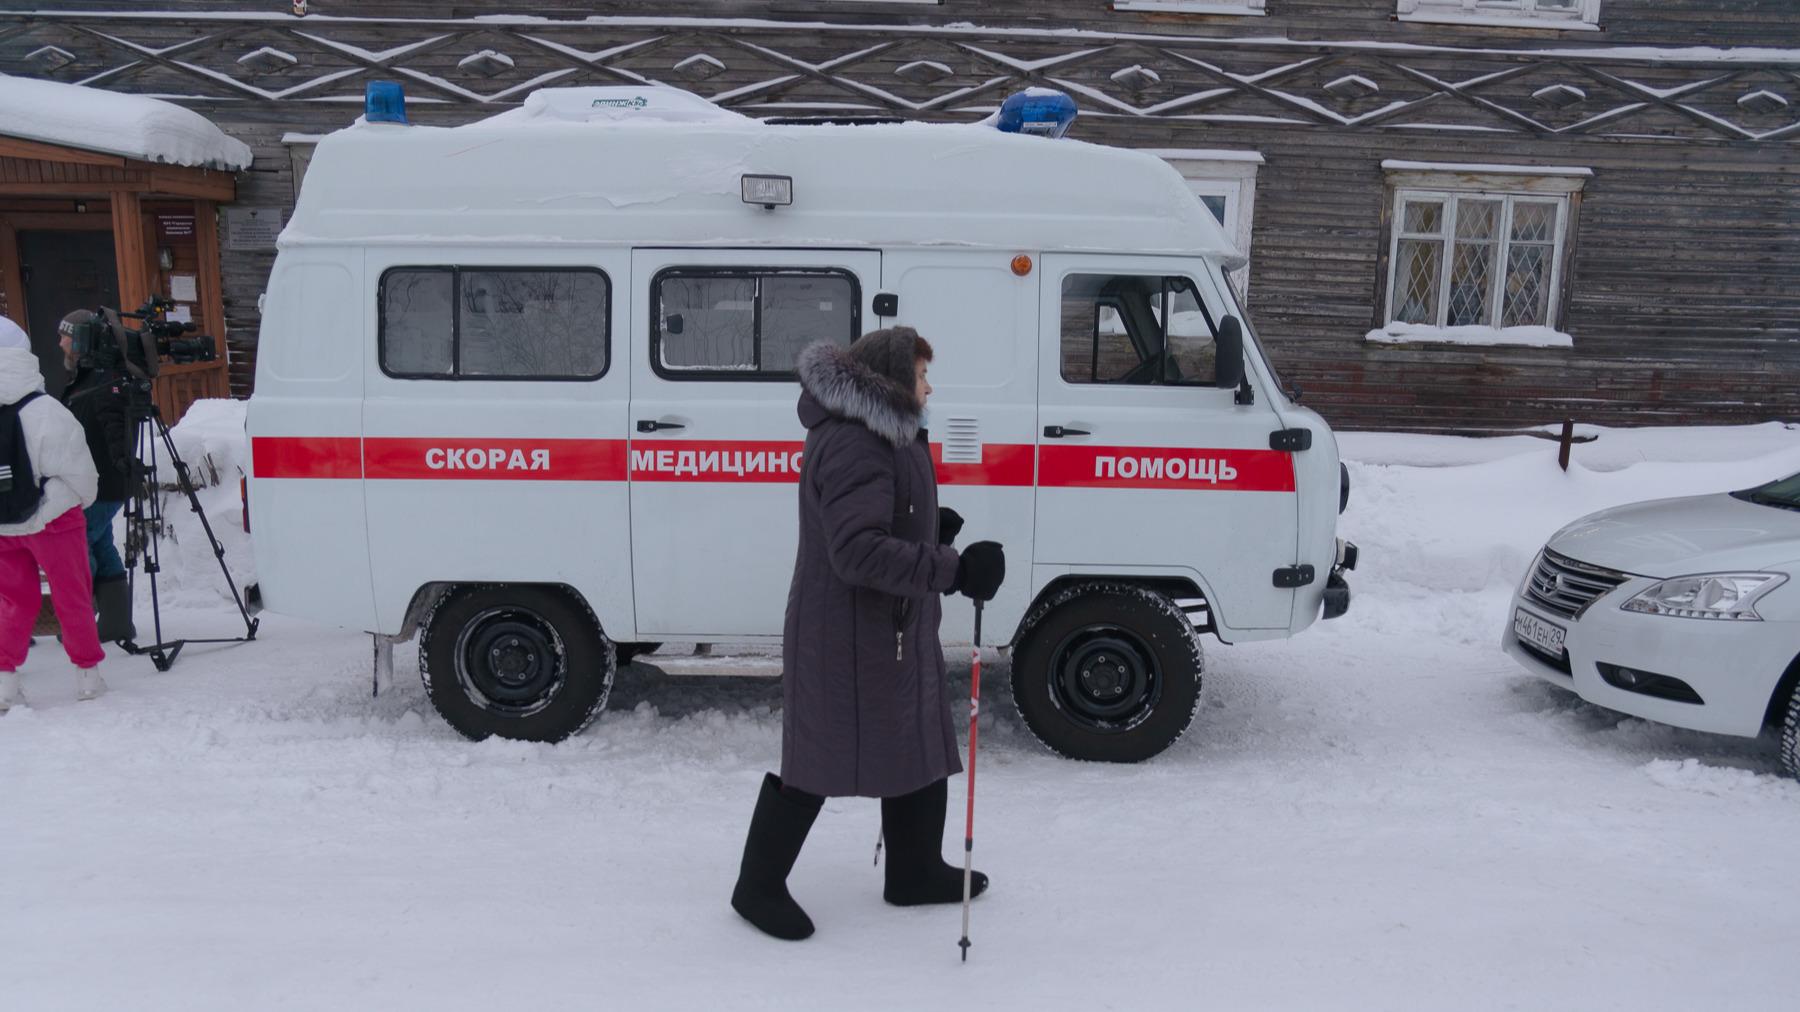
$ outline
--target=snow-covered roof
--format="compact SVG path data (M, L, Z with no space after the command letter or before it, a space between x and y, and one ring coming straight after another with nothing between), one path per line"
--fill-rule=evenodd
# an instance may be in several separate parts
M247 145L229 136L202 115L167 101L70 84L0 74L0 135L122 156L127 158L186 166L236 170L250 166L253 154Z
M327 136L315 150L301 198L281 238L284 245L313 243L406 244L460 242L857 246L949 245L1010 250L1068 250L1203 255L1237 266L1243 259L1171 165L1149 154L1073 141L1016 135L981 126L910 123L875 125L771 125L716 108L678 89L614 87L540 90L520 110L451 128L360 123ZM741 177L746 174L788 175L793 178L793 204L772 211L741 201Z

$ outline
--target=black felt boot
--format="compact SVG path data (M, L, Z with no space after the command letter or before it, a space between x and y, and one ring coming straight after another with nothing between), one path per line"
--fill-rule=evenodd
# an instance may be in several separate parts
M766 773L746 841L738 880L732 896L732 908L766 934L785 940L802 940L814 934L814 924L788 892L786 881L822 805L823 798L785 789L777 775Z
M947 780L938 781L908 795L881 799L883 831L888 851L884 897L888 903L905 906L962 902L963 894L963 871L943 861L941 847L946 820ZM970 887L971 896L980 895L988 886L988 877L980 872L972 872Z
M133 640L135 635L131 589L125 573L95 580L93 584L93 594L97 615L97 637L103 642L115 642Z

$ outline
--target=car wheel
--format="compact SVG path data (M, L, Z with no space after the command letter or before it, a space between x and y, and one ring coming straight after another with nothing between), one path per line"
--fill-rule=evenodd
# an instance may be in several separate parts
M1202 666L1201 645L1188 617L1165 595L1142 587L1110 583L1086 583L1063 589L1039 605L1028 619L1015 656L1012 677L1015 704L1026 725L1050 749L1069 758L1116 762L1139 762L1160 754L1176 741L1190 725L1199 700Z
M1781 728L1779 755L1782 772L1790 778L1800 779L1800 682L1796 682L1790 689L1786 705L1785 716Z
M612 684L617 658L594 616L578 598L562 590L536 586L493 585L465 589L445 596L426 619L420 645L420 670L428 698L453 729L476 741L493 735L518 740L557 742L579 732L600 713Z

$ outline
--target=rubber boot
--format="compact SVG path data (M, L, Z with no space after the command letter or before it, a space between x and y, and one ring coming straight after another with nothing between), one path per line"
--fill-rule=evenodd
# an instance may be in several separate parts
M98 638L102 643L129 641L135 638L131 589L125 574L96 580L93 585L94 598L97 615Z
M22 689L19 672L14 671L9 672L0 672L0 713L4 713L11 708L17 706L23 707L27 705Z
M815 933L812 921L788 892L786 881L822 805L822 798L784 792L779 777L771 773L765 775L746 841L738 879L730 905L749 922L767 934L783 940L802 940Z
M940 780L907 795L881 799L883 832L888 853L884 897L888 903L903 906L962 902L963 894L963 871L943 860L941 852L948 798L946 780ZM988 876L979 872L971 872L970 896L979 896L988 886Z

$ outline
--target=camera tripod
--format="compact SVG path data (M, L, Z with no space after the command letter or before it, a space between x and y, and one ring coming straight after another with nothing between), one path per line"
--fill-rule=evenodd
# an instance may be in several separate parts
M149 382L132 377L123 378L129 389L128 403L133 424L133 460L142 464L141 475L133 474L124 513L126 520L125 559L134 598L138 563L150 580L154 641L144 646L131 639L119 643L131 655L149 655L158 671L168 671L188 643L232 643L253 641L260 621L252 617L225 563L225 549L212 530L192 482L188 466L181 458L159 409L150 397ZM158 487L159 445L165 452L174 471L178 487L201 524L247 631L242 637L163 640L157 577L160 571L160 545L166 522Z

